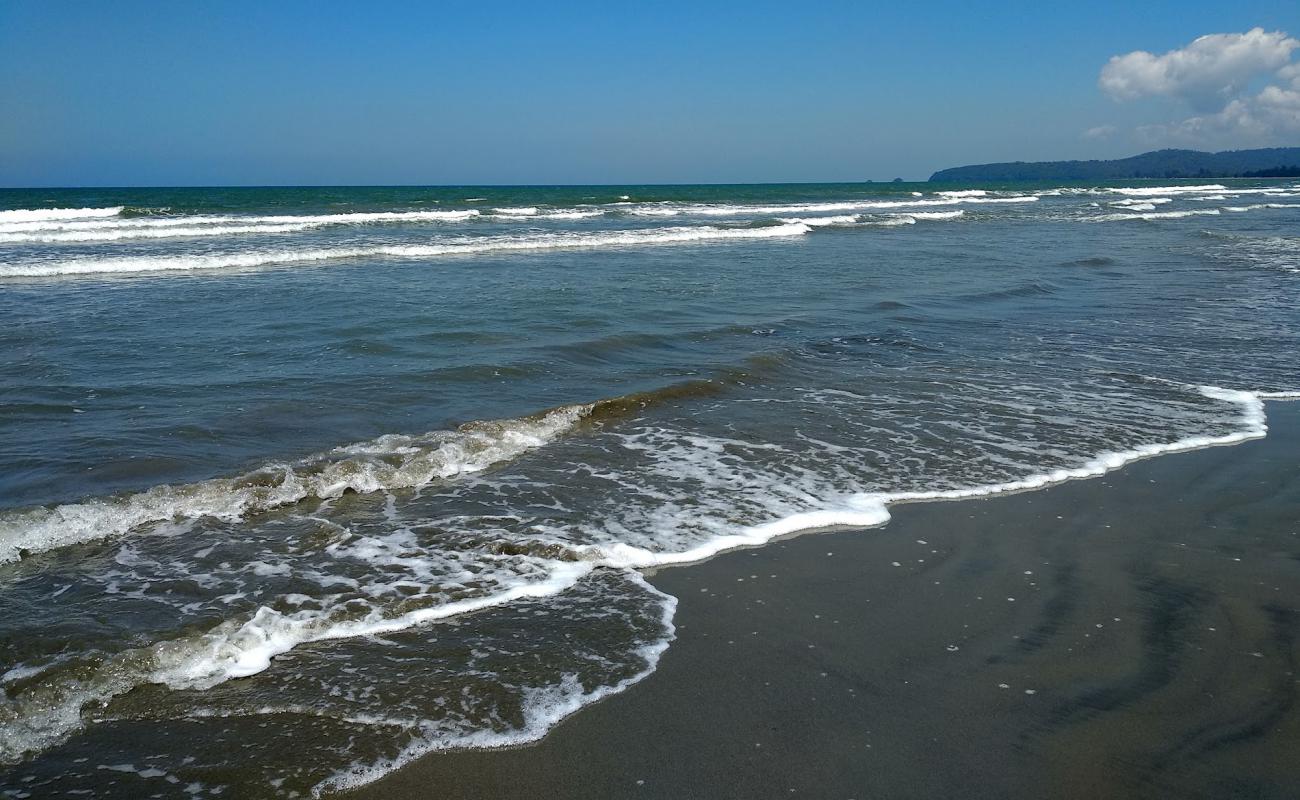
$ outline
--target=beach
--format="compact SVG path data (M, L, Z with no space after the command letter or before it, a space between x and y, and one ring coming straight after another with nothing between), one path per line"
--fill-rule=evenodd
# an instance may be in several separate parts
M801 536L651 575L654 586L679 598L676 638L652 677L565 720L537 744L502 750L434 753L350 795L359 798L565 798L1172 797L1292 798L1300 775L1300 716L1296 708L1300 527L1294 511L1300 501L1300 404L1268 403L1268 438L1140 461L1098 479L1073 481L1043 490L964 501L898 505L884 528Z
M567 796L925 796L949 794L1277 793L1287 769L1263 764L1276 737L1242 733L1277 712L1282 659L1269 636L1289 636L1294 494L1290 398L1298 395L1300 182L1231 180L961 186L929 183L488 187L298 187L0 190L0 437L0 796L305 798L355 790L491 797L556 785ZM1280 488L1243 512L1255 479ZM1266 533L1272 560L1251 560Z
M1296 2L1024 7L849 4L792 14L788 4L383 4L374 8L0 2L0 283L0 800L576 800L995 799L1282 800L1300 792L1300 36Z

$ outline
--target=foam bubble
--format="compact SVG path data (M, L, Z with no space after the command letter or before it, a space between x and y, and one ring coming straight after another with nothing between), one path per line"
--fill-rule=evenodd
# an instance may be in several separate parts
M1267 426L1262 398L1279 399L1300 399L1300 392L1259 393L1202 385L1196 390L1205 397L1234 405L1238 407L1237 431L1217 436L1195 435L1169 442L1145 444L1127 450L1103 452L1085 460L1082 464L1029 475L1019 479L945 490L860 493L827 502L824 507L791 514L714 537L686 548L666 551L619 542L581 546L575 549L612 566L641 569L699 561L727 550L760 545L774 538L802 531L835 527L872 527L885 524L890 519L889 506L896 503L941 500L958 500L1039 489L1072 480L1098 477L1135 461L1170 453L1234 444L1267 435Z
M116 216L124 210L124 206L115 206L100 208L83 208L73 209L65 208L43 209L17 209L0 211L0 223L74 219L92 217L105 217Z
M1140 198L1128 198L1114 201L1109 203L1110 206L1140 210L1153 210L1155 206L1174 202L1173 198L1165 197L1142 197Z
M0 512L0 563L15 560L24 552L35 552L120 535L150 523L206 517L229 520L314 498L335 498L347 492L369 493L400 488L412 488L479 472L544 445L568 431L592 410L593 405L570 405L527 418L472 423L453 431L438 431L418 436L388 435L369 442L350 445L293 464L273 463L246 475L178 486L162 485L140 493L71 504Z
M270 265L372 257L421 258L504 251L600 248L702 242L713 240L761 239L798 236L808 233L810 228L802 223L752 228L682 227L595 233L559 233L530 236L467 237L426 245L396 245L304 250L257 251L226 254L155 257L87 258L49 263L0 265L0 278L163 272L256 267Z
M1006 197L957 197L934 199L883 201L872 200L778 205L708 204L687 204L667 203L643 205L629 211L632 215L658 217L685 216L778 216L802 214L856 211L861 212L882 209L923 209L927 207L973 204L1016 204L1037 202L1040 197L1033 195L1019 195Z
M1239 213L1265 209L1291 209L1300 208L1300 203L1262 203L1243 206L1225 206L1222 210Z
M46 243L115 241L129 239L185 238L247 234L262 234L304 231L314 225L308 224L237 225L216 225L204 227L165 227L146 229L120 229L35 233L10 233L0 232L0 242L23 242Z
M245 228L298 225L301 229L334 225L358 225L380 223L457 222L479 217L481 211L471 210L436 210L389 212L363 212L311 215L188 215L102 219L68 219L58 218L22 221L0 222L0 235L85 231L113 232L121 234L111 238L127 238L172 235L153 232L161 229L176 228L207 229L213 232L207 235L246 231L214 230L218 228ZM15 242L23 239L8 239Z
M1189 194L1225 191L1228 187L1218 184L1210 184L1208 185L1176 186L1169 186L1126 188L1106 187L1100 191L1137 197L1158 196L1173 194Z
M371 763L357 763L336 772L315 788L315 794L353 789L372 782L429 753L453 749L484 749L517 746L540 740L559 723L588 705L624 691L652 674L677 634L673 622L678 603L677 599L654 588L637 572L628 572L625 576L642 591L658 599L662 635L637 647L631 656L642 664L642 669L613 683L586 688L576 675L565 675L555 684L530 688L525 693L518 724L505 730L441 731L433 727L407 745L395 756Z
M264 604L203 631L111 656L91 677L41 684L1 711L6 723L0 741L0 758L10 759L61 740L82 724L81 707L104 701L149 681L180 689L201 690L267 670L275 657L305 643L382 635L473 611L566 592L598 568L639 569L694 562L729 549L758 546L778 537L813 529L878 526L888 522L892 503L962 499L1037 489L1060 482L1098 476L1141 458L1262 437L1267 431L1263 399L1300 399L1300 391L1252 392L1205 386L1196 389L1203 397L1235 407L1232 431L1216 435L1202 434L1101 453L1073 464L1012 479L944 489L882 492L836 490L824 458L806 467L789 463L793 453L778 445L638 425L630 432L608 431L603 435L644 456L636 471L652 480L628 488L651 499L634 513L605 515L595 506L591 530L563 529L530 520L529 530L552 556L515 555L508 570L477 553L446 559L399 525L384 525L381 533L349 533L324 549L330 559L357 563L363 574L378 574L378 584L354 582L317 599L299 594L291 606ZM540 688L537 702L528 702L532 723L503 732L480 729L449 736L434 732L415 743L397 759L339 773L337 786L373 778L426 751L451 746L489 746L537 738L563 717L604 694L572 691L564 683ZM323 476L340 464L369 464L368 456L392 456L386 467L400 469L429 449L407 437L385 437L334 450L322 470L305 470L319 486L337 487ZM312 571L258 558L244 567L262 583L287 572L297 581L311 579ZM437 591L412 608L408 588L434 589L472 574L477 587L471 596ZM413 484L375 482L366 470L343 469L348 485L361 492L380 486ZM666 478L701 506L655 492L656 478ZM519 432L518 420L487 425L494 446L507 432ZM668 642L651 644L645 669L623 687L645 676ZM152 563L125 549L116 560L125 567ZM586 404L529 418L539 425L557 413L568 419ZM347 577L335 574L322 577L336 583ZM760 520L739 526L739 517Z
M267 669L274 657L306 643L393 633L431 622L529 598L552 596L569 589L594 568L592 563L552 562L544 579L516 583L494 593L418 609L394 616L388 615L382 607L373 607L361 618L349 618L342 607L327 606L323 609L285 613L264 605L246 622L220 625L197 640L186 641L179 647L173 642L162 644L158 660L162 665L149 676L149 682L162 683L177 689L204 689L232 679L249 676Z
M781 221L787 224L801 224L813 227L820 227L850 225L855 223L860 219L858 215L849 214L851 215L839 215L820 217L782 218Z
M935 221L956 219L964 216L966 211L960 210L953 211L933 212L911 212L908 216L920 220L931 220Z
M1160 220L1165 219L1177 219L1195 216L1211 216L1220 214L1219 209L1196 209L1178 211L1143 213L1128 213L1101 215L1096 217L1092 217L1090 221Z

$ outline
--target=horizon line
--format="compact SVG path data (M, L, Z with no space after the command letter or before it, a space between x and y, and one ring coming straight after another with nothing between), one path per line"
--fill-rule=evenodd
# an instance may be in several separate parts
M699 186L793 186L926 184L1007 183L1027 184L1038 183L1050 184L1085 183L1094 179L1060 179L957 181L934 181L926 178L913 180L879 179L816 181L668 182L586 183L526 183L512 184L438 183L382 184L359 183L285 184L178 184L99 185L65 186L53 185L31 186L0 186L0 191L81 190L239 189L399 189L452 189L456 188L491 189L672 187ZM1108 178L1113 181L1130 181L1253 180L1268 179L1267 176L1255 178L1236 176L1187 176L1176 177Z

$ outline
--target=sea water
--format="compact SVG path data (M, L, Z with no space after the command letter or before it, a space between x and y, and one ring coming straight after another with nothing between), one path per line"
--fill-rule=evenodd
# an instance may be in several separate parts
M1266 402L1300 390L1300 184L1290 180L1171 184L942 186L915 184L716 186L0 190L0 797L90 792L98 797L311 796L366 782L428 751L530 742L585 705L646 679L672 641L675 601L644 582L641 572L812 529L887 527L891 503L1023 491L1115 470L1134 459L1266 435Z

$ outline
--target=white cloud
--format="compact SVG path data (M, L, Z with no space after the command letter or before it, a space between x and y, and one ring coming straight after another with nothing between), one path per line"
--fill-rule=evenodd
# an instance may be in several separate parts
M1253 78L1287 67L1293 50L1300 46L1300 42L1281 31L1267 32L1258 27L1244 33L1220 33L1199 37L1185 47L1158 56L1146 51L1137 51L1112 57L1102 70L1099 81L1101 89L1118 100L1131 100L1149 96L1168 96L1186 100L1195 110L1210 111L1223 108L1245 89Z
M1293 144L1300 135L1300 89L1285 88L1271 85L1266 87L1257 95L1233 100L1218 113L1191 117L1177 123L1144 126L1138 130L1143 139L1156 143L1175 141L1190 145L1209 145L1226 147L1257 146L1273 144Z
M1277 77L1283 81L1290 82L1292 88L1300 90L1300 63L1295 64L1290 64L1278 70Z
M1117 132L1117 128L1112 125L1102 125L1090 128L1083 132L1082 137L1090 139L1106 139L1114 136Z
M1185 102L1196 115L1178 122L1142 126L1137 134L1150 143L1232 147L1286 143L1300 135L1300 63L1291 63L1292 52L1300 47L1300 41L1281 31L1266 32L1260 27L1243 33L1222 33L1199 37L1187 46L1158 56L1141 50L1113 57L1102 69L1098 85L1116 100L1133 100L1145 97L1169 97ZM1267 83L1258 93L1247 94L1253 80Z

